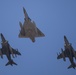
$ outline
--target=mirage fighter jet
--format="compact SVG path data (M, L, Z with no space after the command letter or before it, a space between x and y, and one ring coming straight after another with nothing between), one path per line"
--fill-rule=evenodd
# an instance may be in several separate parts
M61 50L63 52L58 54L60 55L56 54L58 55L57 58L58 59L64 58L62 59L65 61L67 60L65 59L66 57L70 59L68 60L72 63L71 64L68 68L69 69L70 68L74 68L75 70L76 64L74 63L74 59L72 58L75 58L76 60L76 52L73 48L72 46L67 39L65 35L64 38L64 42L65 42L64 46L65 50L63 51L62 47Z
M10 65L14 65L12 64L17 65L11 58L11 54L14 58L14 55L21 55L21 53L17 50L12 48L8 42L4 37L2 33L0 35L1 35L2 43L1 42L2 48L0 48L0 55L2 59L4 54L5 56L6 54L6 56L8 60L8 63L4 66Z
M20 26L21 29L19 34L19 38L29 38L33 41L31 42L35 42L35 37L44 37L45 36L36 26L35 22L33 20L32 22L28 15L24 7L23 6L24 17L25 16L23 25L21 22L19 22Z

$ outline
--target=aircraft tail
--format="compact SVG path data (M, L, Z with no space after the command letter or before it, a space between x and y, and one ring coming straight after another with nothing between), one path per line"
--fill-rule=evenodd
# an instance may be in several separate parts
M12 60L8 62L5 66L11 65L12 66L14 65L12 64L17 65L13 60Z
M70 68L74 68L75 70L76 64L74 63L72 64L67 68L69 69Z

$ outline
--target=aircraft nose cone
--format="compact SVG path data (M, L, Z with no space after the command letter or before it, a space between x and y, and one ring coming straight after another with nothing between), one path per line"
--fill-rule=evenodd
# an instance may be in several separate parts
M2 33L0 33L0 34L2 37Z
M23 6L23 11L25 14L25 8Z
M66 39L66 36L64 34L64 39Z

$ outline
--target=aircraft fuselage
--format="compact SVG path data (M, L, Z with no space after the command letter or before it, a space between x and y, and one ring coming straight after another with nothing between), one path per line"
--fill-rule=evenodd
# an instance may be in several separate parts
M5 50L5 53L9 61L11 60L11 58L9 46L8 42L6 43L2 43L2 49Z

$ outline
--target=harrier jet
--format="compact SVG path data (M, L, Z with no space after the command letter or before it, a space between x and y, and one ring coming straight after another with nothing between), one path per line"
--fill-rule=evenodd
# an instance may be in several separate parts
M58 54L60 55L56 54L58 55L57 58L58 59L64 58L62 59L65 61L67 60L65 59L66 57L69 58L69 59L71 63L71 65L67 68L69 69L70 68L74 68L75 70L76 64L74 62L73 56L76 60L76 52L73 48L72 46L67 39L65 35L64 38L64 42L65 42L64 46L65 50L63 51L62 47L61 50L63 52Z
M2 59L4 54L5 56L6 54L6 56L8 60L8 64L7 62L6 66L9 65L13 65L13 64L17 65L11 58L11 54L14 58L14 55L21 55L21 53L17 50L12 48L8 42L4 37L2 33L0 35L1 35L2 43L1 42L2 48L0 48L0 55Z
M19 22L20 26L21 29L19 34L19 38L29 38L33 41L31 42L35 42L35 37L44 37L45 36L36 26L35 22L33 20L32 22L28 15L24 7L23 6L24 17L25 16L23 25L21 22Z

